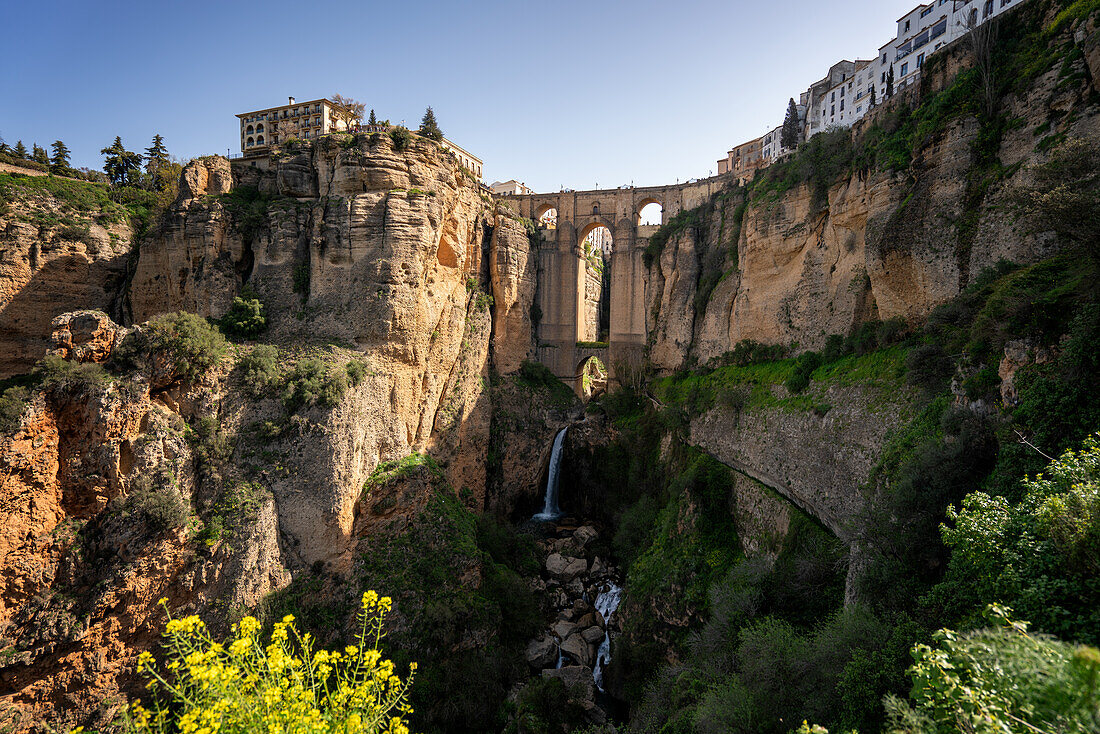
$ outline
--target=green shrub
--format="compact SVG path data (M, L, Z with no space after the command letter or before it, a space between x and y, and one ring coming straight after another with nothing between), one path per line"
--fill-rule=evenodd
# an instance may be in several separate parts
M0 396L0 433L11 433L20 427L23 413L30 393L24 388L19 386L6 389Z
M743 339L736 344L733 350L726 352L715 360L715 366L719 367L726 366L745 366L779 360L787 356L788 348L782 345L766 345L750 339Z
M786 387L792 393L797 394L801 393L809 386L812 374L823 362L821 355L816 352L810 351L799 355L795 363L795 371L786 379Z
M312 407L319 405L331 408L339 403L347 388L347 377L345 371L331 368L319 359L304 359L299 361L292 372L288 375L282 398L286 410L292 413L303 407Z
M390 129L389 134L394 146L397 151L406 151L412 140L412 132L403 126L396 126Z
M190 518L190 507L180 491L175 478L169 471L161 470L151 477L142 475L133 481L126 499L125 510L127 514L136 514L144 518L155 531L162 532L186 526Z
M576 399L574 393L543 364L529 360L524 360L518 372L516 380L520 385L532 389L548 391L554 402L560 404L570 404Z
M96 363L79 363L66 360L58 356L50 355L41 360L34 368L34 373L45 391L63 394L77 394L101 389L111 382L111 377L101 365Z
M955 370L954 362L938 344L919 346L908 353L906 360L907 373L906 377L909 384L916 386L929 395L936 394L945 389Z
M229 335L247 338L254 337L263 332L267 325L267 321L264 314L264 306L258 298L249 298L235 297L230 310L219 320L219 324L224 332Z
M993 604L985 613L993 626L964 634L946 628L935 633L935 647L920 645L913 647L911 705L895 697L887 699L890 731L925 734L953 731L996 732L1062 732L1066 734L1086 734L1100 730L1097 683L1100 676L1100 650L1090 647L1076 647L1045 635L1028 632L1028 623L1009 619L1010 610Z
M357 387L363 380L367 374L368 370L363 362L356 360L352 360L346 364L345 368L350 386Z
M240 359L239 364L242 379L249 394L255 397L260 397L276 386L281 378L281 372L279 351L274 345L257 345Z
M206 320L195 314L182 312L156 317L127 336L117 350L117 358L121 364L128 366L144 365L161 355L170 367L173 377L195 383L207 372L218 365L228 352L228 344L222 334Z
M959 605L972 610L992 601L1007 603L1026 615L1042 630L1066 638L1100 645L1100 433L1086 440L1080 452L1068 451L1037 477L1023 482L1023 495L1018 502L976 491L965 496L960 509L952 509L942 530L944 541L952 551L948 577L937 590L937 595L966 603Z

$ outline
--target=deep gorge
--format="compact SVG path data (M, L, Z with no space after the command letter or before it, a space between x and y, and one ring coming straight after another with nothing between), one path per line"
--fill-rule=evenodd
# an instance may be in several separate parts
M417 732L791 732L816 724L834 731L948 731L920 723L909 652L945 626L973 635L992 628L987 605L1005 605L1084 666L1100 641L1096 449L1087 442L1100 428L1100 298L1095 227L1067 226L1100 218L1100 9L1064 0L1035 0L1003 18L995 115L978 108L966 48L940 55L923 80L852 129L823 133L749 182L701 194L609 261L605 287L617 287L615 258L631 258L644 300L644 344L618 354L613 300L608 384L581 396L539 358L562 342L553 267L563 233L550 238L516 200L492 197L430 138L340 134L283 148L261 160L202 157L185 165L174 201L142 232L101 184L0 173L0 504L0 719L10 731L111 727L123 704L145 690L134 665L143 651L157 652L165 615L197 614L220 637L248 613L269 629L287 614L328 649L354 641L358 600L370 589L394 598L384 648L400 670L419 664L411 695ZM1088 731L1100 721L1080 718L1059 731Z

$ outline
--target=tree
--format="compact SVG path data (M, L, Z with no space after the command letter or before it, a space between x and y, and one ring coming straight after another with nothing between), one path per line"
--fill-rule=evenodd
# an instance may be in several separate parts
M374 125L379 124L376 117L375 110L372 108L370 111L368 122L369 125Z
M21 140L18 140L16 145L13 150L13 154L17 157L23 159L27 159L27 150L25 146Z
M155 190L163 190L166 186L171 184L170 175L171 162L161 135L155 134L152 140L151 146L145 149L145 170L149 175L150 183Z
M66 145L60 140L55 140L51 145L53 155L50 163L53 173L66 174L71 172L70 159L70 152Z
M788 149L793 149L797 147L800 135L799 114L795 101L791 98L789 102L781 134L781 147Z
M105 155L104 170L112 184L120 186L132 183L136 172L140 171L142 155L126 150L119 135L115 140L112 145L101 150L101 154Z
M344 97L338 94L334 94L331 101L336 105L333 114L337 121L343 121L348 129L361 122L365 105L349 97Z
M979 21L977 8L974 8L962 23L964 28L966 41L974 60L974 67L977 72L983 111L989 120L994 117L999 100L996 84L994 47L997 41L999 22L998 18L990 18L984 22Z
M894 92L894 85L895 73L893 64L891 64L888 70L886 79L885 98L888 99L892 97Z
M443 133L439 127L436 120L433 109L429 105L424 115L418 133L423 136L438 142L442 141L444 137Z
M873 107L877 104L876 93L876 89L874 85L871 85L870 90L870 97L869 106Z
M45 149L35 143L32 145L32 160L37 163L49 166L49 158Z
M1032 185L1019 187L1014 193L1015 200L1032 232L1055 232L1096 262L1100 262L1100 146L1090 140L1073 138L1066 141L1052 151L1049 160L1030 169Z

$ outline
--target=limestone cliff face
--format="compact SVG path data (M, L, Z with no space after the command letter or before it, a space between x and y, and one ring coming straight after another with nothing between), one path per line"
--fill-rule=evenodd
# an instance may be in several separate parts
M136 324L178 309L220 317L246 285L264 302L270 325L259 340L276 346L281 381L305 360L321 360L332 375L357 362L362 374L331 404L286 408L279 385L262 391L244 381L236 361L254 348L246 343L193 385L138 372L86 390L33 391L16 433L0 436L0 501L10 521L0 535L0 637L19 654L0 669L0 699L22 714L21 728L45 721L100 726L112 712L98 704L132 688L133 657L154 644L163 619L154 602L164 595L173 611L199 610L217 626L229 609L253 608L297 573L322 566L339 575L348 573L360 536L371 532L362 495L365 480L379 464L418 450L434 456L470 508L505 514L540 488L520 484L526 475L488 477L494 409L489 366L513 373L531 351L530 308L535 295L535 259L523 223L491 202L448 154L424 139L399 152L387 135L325 143L251 168L214 157L195 161L184 170L178 199L137 254L125 310ZM74 361L105 362L128 332L97 311L82 311L34 326L19 373L49 352ZM132 504L148 492L179 494L194 519L191 530L157 531ZM106 277L92 276L106 306L119 292ZM17 276L28 278L33 243L28 239ZM541 441L518 453L537 469ZM225 530L204 540L195 533L217 519ZM26 297L14 278L12 303Z
M1028 165L1045 160L1039 141L1046 133L1095 139L1100 136L1100 108L1092 101L1094 78L1087 53L1095 44L1092 33L1065 31L1065 41L1080 45L1085 56L1070 62L1074 76L1068 81L1060 63L1022 90L1001 101L1005 116L1016 122L1003 133L997 155L1005 173L977 197L967 180L989 175L975 171L974 152L980 131L976 118L961 116L919 143L907 171L858 171L836 181L817 199L812 183L796 186L778 195L733 190L714 198L695 224L673 234L650 266L646 288L651 362L661 370L673 370L693 359L703 364L745 339L819 349L830 334L846 334L865 320L899 318L913 322L954 296L985 268L1002 259L1025 263L1051 255L1057 244L1049 237L1027 233L1018 220L1011 201L1012 189L1029 181ZM903 106L915 107L922 99L942 89L967 62L965 47L949 52L927 76L923 88L912 87L853 128L853 143L858 146L872 125Z
M51 334L50 321L60 313L89 308L110 311L125 275L133 234L128 224L111 222L90 212L75 211L63 200L43 190L32 195L19 197L0 209L0 379L26 371L45 353Z

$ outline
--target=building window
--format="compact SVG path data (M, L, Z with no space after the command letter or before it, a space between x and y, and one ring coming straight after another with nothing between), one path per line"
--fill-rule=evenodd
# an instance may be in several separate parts
M857 114L862 113L862 105L858 106L857 105L856 112Z
M256 131L257 133L261 133L264 132L264 126L262 123L257 126Z
M842 99L840 103L840 108L841 112L843 112L845 108L845 101Z
M247 129L246 130L246 134L251 134L255 131L252 125L248 125Z
M923 18L930 14L933 10L933 6L930 6L926 8L921 12L920 17Z
M264 143L264 137L263 135L259 135L256 141L258 146L259 145L263 145Z
M910 20L906 20L904 28L905 32L908 32L910 29Z
M842 101L845 95L845 89L846 88L842 87L840 89L840 96Z
M881 62L882 64L886 64L887 62L887 56L888 56L885 52L882 57L882 61Z
M993 0L987 0L984 7L983 14L983 19L989 17L993 12Z
M907 75L908 73L908 62L907 62L902 65L901 70L901 76L903 77Z
M254 144L254 139L250 136L247 140L247 146L253 146Z
M832 105L830 114L834 117L836 113L836 109L835 105Z
M917 67L918 69L922 67L925 56L925 55L926 54L922 53L918 55L917 60Z
M831 94L831 102L835 102L836 98L836 94L835 89Z

